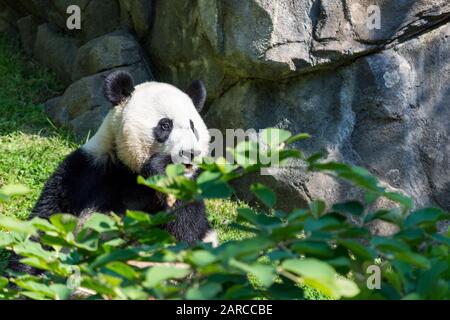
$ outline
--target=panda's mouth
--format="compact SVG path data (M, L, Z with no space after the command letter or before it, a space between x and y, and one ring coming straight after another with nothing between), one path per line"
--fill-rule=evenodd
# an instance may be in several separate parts
M196 171L196 167L193 165L189 163L187 164L183 164L184 166L184 173L185 177L190 178L191 178L195 175Z
M199 169L196 165L191 162L187 161L185 163L175 162L172 158L170 154L161 153L157 153L153 155L145 162L142 169L140 173L143 176L147 178L154 175L164 175L166 172L166 167L171 164L177 163L178 164L182 164L184 167L184 176L190 179L194 179L199 173Z

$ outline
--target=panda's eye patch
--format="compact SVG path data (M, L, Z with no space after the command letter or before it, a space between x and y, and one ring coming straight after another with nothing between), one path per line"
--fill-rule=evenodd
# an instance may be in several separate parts
M173 128L173 124L172 120L167 118L162 118L158 123L158 124L153 130L154 135L156 140L160 143L162 143L166 141L170 135L171 132Z
M193 132L197 140L199 140L199 137L197 129L196 129L192 120L190 120L190 125L191 129Z

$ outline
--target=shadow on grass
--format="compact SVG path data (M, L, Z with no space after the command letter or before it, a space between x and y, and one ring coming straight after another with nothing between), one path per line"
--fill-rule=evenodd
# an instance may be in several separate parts
M56 128L47 117L43 109L45 101L61 94L64 88L55 75L22 52L17 39L8 38L4 35L0 35L0 73L2 76L2 81L0 81L0 136L5 136L17 132L44 137L58 137L66 139L71 143L76 143L77 141L71 133L67 130Z

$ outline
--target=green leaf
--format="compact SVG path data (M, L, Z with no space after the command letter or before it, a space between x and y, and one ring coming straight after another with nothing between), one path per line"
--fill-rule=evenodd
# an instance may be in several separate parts
M2 195L1 199L6 201L7 200L11 197L16 196L20 196L29 193L29 189L25 186L16 184L11 184L13 185L7 185L0 188L0 195Z
M285 283L274 283L271 287L267 289L267 293L269 294L269 299L295 300L300 299L298 300L304 299L304 290L297 285L293 284L292 282L288 283L283 282Z
M105 267L110 270L120 275L129 280L131 280L138 277L138 273L130 266L122 262L118 261L114 261L107 264Z
M407 251L409 250L409 246L402 241L397 239L390 238L384 237L373 237L371 241L372 245L376 247L380 250L387 252L398 252Z
M403 218L402 211L397 207L398 208L394 208L387 210L380 210L373 213L368 214L364 219L365 223L368 223L377 219L393 223L399 226L403 225Z
M191 288L187 291L186 295L186 299L191 300L209 300L215 298L220 291L222 290L222 286L220 283L214 282L207 282L207 283L200 286Z
M262 213L259 214L254 212L252 209L246 208L237 208L238 216L248 221L254 225L259 226L265 228L272 228L280 225L281 221L277 218L273 217L270 217Z
M435 225L440 219L445 217L445 214L443 210L436 208L424 208L410 213L404 222L404 227L407 228L423 226L432 224Z
M336 286L338 289L338 296L340 296L350 298L357 296L360 292L360 290L354 281L351 280L343 277L338 276L335 281L336 281Z
M135 258L138 257L138 253L134 250L130 249L118 249L120 250L111 251L113 252L103 254L97 257L94 261L90 266L90 268L94 269L101 266L108 264L109 262L118 261L127 261Z
M330 216L324 216L318 219L310 218L309 218L305 221L304 228L305 231L310 232L318 231L333 230L337 229L342 227L342 223L338 220Z
M59 233L59 229L50 223L48 220L37 217L36 217L31 220L30 221L31 224L38 230L50 233Z
M274 192L269 188L261 184L252 184L251 186L251 190L257 197L260 200L268 207L272 209L276 202L276 196Z
M378 185L378 180L373 176L365 169L361 167L355 166L349 166L341 163L333 162L326 163L315 163L311 165L311 168L318 171L330 171L334 173L337 177L343 179L352 183L368 191L380 194L385 190Z
M35 281L29 280L15 280L15 284L23 289L28 290L28 291L37 293L44 296L48 298L55 299L56 295L52 289L47 285L39 283Z
M0 290L7 286L9 284L9 280L7 278L1 277L0 278Z
M189 257L189 260L195 265L201 267L208 265L214 262L218 259L215 255L208 251L204 250L194 250Z
M53 284L49 286L49 288L54 294L54 299L59 300L68 300L70 297L72 293L72 290L67 287L66 285L60 284Z
M22 291L21 290L20 294L25 297L34 300L50 300L47 295L38 292Z
M352 297L358 294L359 290L355 283L348 279L338 277L336 271L328 264L315 259L306 259L302 260L294 259L283 261L282 268L290 272L292 272L300 276L305 284L314 288L329 296L336 298L347 297Z
M408 251L404 251L402 252L398 252L394 254L394 255L396 259L407 263L423 269L427 269L430 268L430 262L425 256L412 252Z
M336 204L332 207L335 212L346 214L352 214L350 215L361 217L364 212L364 207L360 202L356 201L350 201L348 202L340 203Z
M238 165L244 168L248 168L258 164L259 148L258 143L254 141L241 141L236 147L232 154L235 160Z
M15 244L14 249L15 253L22 256L31 257L37 257L45 261L53 261L55 258L54 253L46 250L43 248L41 244L30 240L26 240L26 241Z
M94 213L83 223L83 228L86 228L91 229L100 233L114 231L118 230L117 224L116 224L115 220L108 216L104 214Z
M14 236L9 233L4 232L0 231L0 248L4 248L14 243L15 241Z
M198 184L201 184L214 182L219 179L220 179L222 175L221 174L220 172L213 172L205 171L201 173L197 179L196 179Z
M255 276L262 286L267 287L271 286L274 281L275 277L275 270L273 266L269 265L264 265L259 263L249 264L244 263L234 259L230 259L229 265L242 270Z
M274 245L272 241L266 237L255 237L236 241L230 241L225 243L218 248L217 249L222 260L226 261L232 258L239 258L247 256L251 256L252 257L259 254L259 252L267 249Z
M291 245L291 249L303 255L307 256L322 258L329 258L333 256L333 251L330 246L326 243L322 242L318 242L306 240L300 240Z
M75 245L78 248L92 252L93 252L97 251L98 247L99 239L100 237L98 233L90 230L88 229L82 229L77 235L76 237L76 241L71 241L71 244Z
M292 134L289 131L281 129L273 128L269 128L264 130L261 132L261 137L262 141L270 147L270 149L274 149L290 138Z
M326 208L326 205L324 201L320 200L311 201L309 205L312 215L317 219L322 216L325 212Z
M2 215L0 215L0 227L1 227L7 230L29 235L33 235L36 233L36 229L33 227L29 221L22 221L16 218Z
M55 214L50 217L50 222L61 231L65 234L72 232L75 230L78 224L78 220L75 216L67 214Z
M394 192L385 192L383 196L391 200L400 204L409 209L413 207L414 205L412 198L411 198L400 193Z
M129 219L135 220L141 222L148 222L150 221L150 217L148 213L143 212L139 211L127 210L126 213L126 217L131 218Z
M184 174L184 166L180 164L171 164L166 167L166 173L167 177L176 177Z
M229 198L232 194L232 190L226 182L219 180L217 180L212 182L200 183L198 184L200 196L203 199L224 199Z
M445 272L449 269L448 263L444 262L439 262L434 265L428 270L422 273L418 281L417 288L420 295L424 297L430 297L436 289L438 281L444 277L443 274Z
M295 142L307 139L309 139L312 137L307 133L299 133L301 134L297 134L291 137L284 142L287 144L291 144Z
M363 259L372 261L375 257L376 255L374 251L369 248L364 246L359 242L355 240L339 240L338 242L352 252L354 255Z
M183 279L191 273L191 270L187 268L180 268L168 266L156 266L150 268L146 273L146 279L143 285L148 288L153 288L159 284L163 281L170 279Z

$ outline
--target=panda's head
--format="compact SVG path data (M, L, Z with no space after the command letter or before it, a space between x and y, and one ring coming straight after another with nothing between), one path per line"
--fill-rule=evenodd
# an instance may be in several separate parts
M123 71L117 71L107 77L105 83L105 96L114 106L105 119L99 130L93 138L83 147L100 160L106 156L112 156L117 158L132 171L139 174L148 175L161 172L170 163L184 163L189 170L193 171L191 164L194 157L200 157L208 155L210 136L206 126L199 113L203 107L206 99L206 91L202 81L194 81L188 89L184 92L171 85L165 83L149 82L135 86L131 75Z

